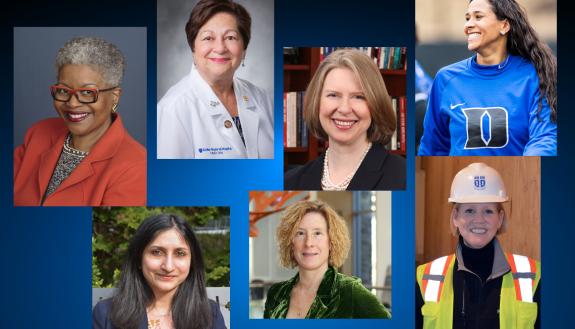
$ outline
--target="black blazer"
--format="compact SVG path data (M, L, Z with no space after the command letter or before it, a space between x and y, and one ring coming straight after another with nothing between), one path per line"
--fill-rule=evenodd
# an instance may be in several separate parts
M382 144L374 143L362 162L347 188L347 190L404 190L406 185L406 162L404 158L400 156L388 153ZM284 179L284 190L321 190L321 180L323 173L324 152L321 156L301 167L292 169L285 174Z
M106 299L97 303L93 310L93 320L92 329L118 329L112 325L109 315L111 304L111 299ZM214 301L210 300L211 310L212 308L213 320L212 329L226 329L225 323L222 315L219 309L219 307ZM144 317L140 323L139 329L148 329L148 323L147 317Z

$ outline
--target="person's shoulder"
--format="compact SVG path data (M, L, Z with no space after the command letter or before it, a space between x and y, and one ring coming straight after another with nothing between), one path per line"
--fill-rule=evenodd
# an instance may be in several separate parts
M337 289L340 295L344 296L346 298L350 297L354 299L354 304L361 304L363 299L367 298L371 300L375 298L367 289L363 284L361 279L357 277L353 276L349 276L341 273L337 273Z
M27 134L34 133L32 134L53 135L58 135L62 133L67 131L67 127L61 118L58 117L54 118L49 118L41 120L35 123L27 130Z
M52 146L52 144L56 139L66 135L69 131L61 118L50 118L38 121L28 128L25 134L23 145L34 145L34 148L39 149L44 149Z
M441 264L445 264L445 262L450 261L451 261L452 258L455 265L457 262L457 258L455 254L449 254L447 255L441 256L424 263L417 266L417 271L424 271L427 266L431 266L432 263L436 262L440 262Z
M133 138L123 124L121 120L113 123L118 125L118 131L123 131L123 137L115 156L118 156L124 158L130 162L137 162L146 161L146 151L145 147Z
M387 154L387 156L385 160L385 164L384 164L386 168L391 168L405 171L406 162L405 158L399 155L385 151Z
M313 185L313 182L308 180L302 182L302 178L305 176L314 180L317 178L318 182L321 178L321 173L323 161L321 156L303 165L292 169L291 169L284 174L284 190L302 190L309 189L309 185Z
M142 160L146 160L146 154L147 152L145 147L137 141L126 131L124 140L121 147L130 157L134 157L134 160L140 161Z
M523 77L528 77L532 78L537 79L537 85L538 83L538 75L535 67L532 62L525 58L520 56L513 55L509 55L511 64L514 68L513 72Z
M273 300L276 296L275 295L280 291L282 287L284 287L287 282L288 281L282 281L272 284L269 288L267 294L268 298L272 298Z
M304 172L307 165L303 165L289 170L284 174L284 188L287 190L292 190L297 188L299 180L303 173Z
M101 299L94 307L94 310L97 310L101 312L104 311L109 311L111 307L112 302L112 298Z
M382 144L377 143L372 146L375 158L383 160L380 170L383 174L382 178L378 183L376 188L379 190L398 190L405 189L406 183L406 161L404 157L387 151ZM372 160L374 157L370 157Z
M98 319L102 319L102 320L108 317L111 309L112 299L113 298L109 298L100 301L94 306L93 311L93 317Z
M221 329L226 328L222 313L221 312L220 307L218 303L216 301L209 299L209 301L212 313L213 320L212 327L214 329Z
M338 272L336 275L338 284L338 288L349 289L357 289L358 285L361 289L363 286L360 278L353 276L346 275Z
M537 260L528 256L523 255L514 253L505 253L505 255L509 263L513 260L514 263L521 261L528 262L529 266L534 265L536 266L536 269L539 269L541 263Z
M188 74L175 84L171 86L158 103L158 111L174 111L178 106L178 105L186 102L189 100L194 98L193 88L191 88L191 74Z
M469 61L473 59L467 57L466 59L453 63L442 68L438 71L436 75L436 79L449 80L454 77L462 73L467 71L469 67Z
M289 298L291 291L295 282L295 277L288 280L282 281L272 284L268 290L267 294L267 298L268 302L275 303L285 298Z
M247 89L251 92L257 95L265 96L269 95L268 94L265 89L262 88L258 86L247 80L240 78L235 78L236 82L243 88Z
M264 89L244 79L238 78L234 78L236 84L239 90L242 90L246 93L252 97L254 102L264 109L264 112L267 112L269 116L273 116L273 105L272 94Z
M532 62L525 58L521 56L515 55L509 55L509 60L512 65L518 65L516 66L523 69L534 70L535 70L535 67Z
M385 175L388 177L393 179L387 180L385 186L382 188L389 189L405 189L406 183L406 160L401 156L394 154L389 153L386 159L384 165L384 172L393 173L390 175Z
M351 314L353 318L389 318L390 314L381 303L378 298L367 289L363 284L361 279L356 277L337 273L337 281L338 283L336 288L340 296L351 309Z

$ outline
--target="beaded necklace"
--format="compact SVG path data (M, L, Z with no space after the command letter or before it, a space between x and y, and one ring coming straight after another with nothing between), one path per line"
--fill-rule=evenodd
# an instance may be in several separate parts
M322 190L333 191L341 191L346 190L353 177L357 171L363 160L370 149L373 143L369 142L369 143L355 167L353 171L349 173L347 177L341 182L337 184L333 183L330 178L329 169L328 159L329 155L329 147L326 151L324 159L324 165L322 178L321 182L322 186Z

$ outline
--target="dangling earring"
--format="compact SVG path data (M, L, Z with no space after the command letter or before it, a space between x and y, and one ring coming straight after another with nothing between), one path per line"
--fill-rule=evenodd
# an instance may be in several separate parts
M244 67L245 67L245 58L246 57L242 58L242 62L241 66Z
M116 113L118 104L116 103L115 102L112 106L112 113Z

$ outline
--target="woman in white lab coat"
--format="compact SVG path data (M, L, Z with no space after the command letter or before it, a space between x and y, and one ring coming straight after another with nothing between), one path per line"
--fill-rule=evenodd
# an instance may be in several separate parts
M186 27L187 40L192 51L194 64L190 73L175 85L171 87L158 104L157 131L157 157L161 159L195 158L207 159L273 158L273 104L270 96L262 89L244 80L234 77L234 73L243 62L250 38L251 19L249 14L243 6L228 0L200 0L193 9Z

